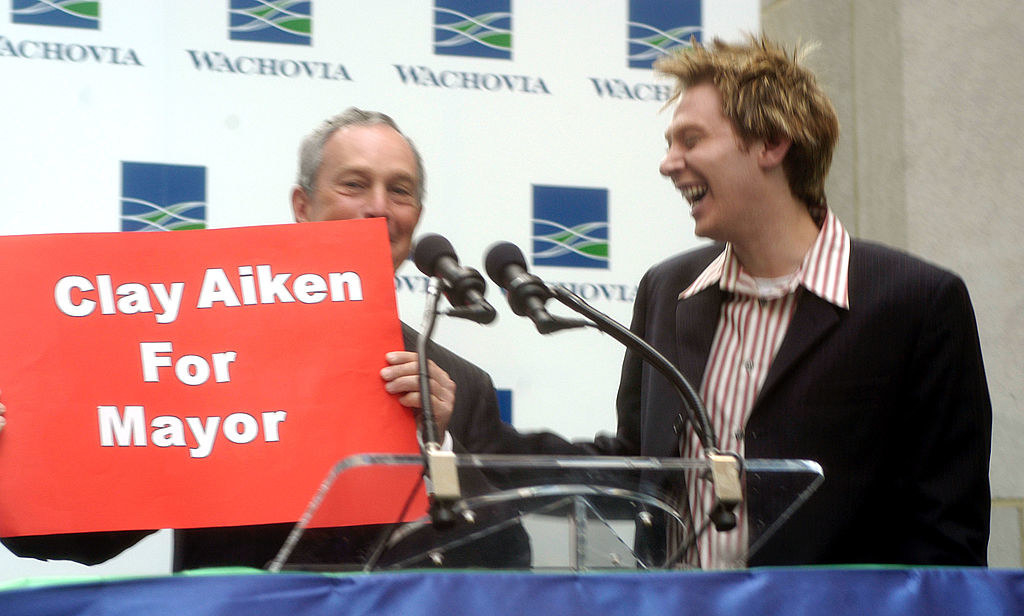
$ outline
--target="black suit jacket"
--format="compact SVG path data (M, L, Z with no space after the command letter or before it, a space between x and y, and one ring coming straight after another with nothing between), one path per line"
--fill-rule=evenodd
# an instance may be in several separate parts
M804 506L751 559L750 565L841 563L876 563L985 565L990 505L988 470L991 435L991 409L973 311L964 283L955 275L895 250L854 240L850 256L849 310L840 309L803 290L791 324L754 405L745 430L746 458L811 459L822 464L826 481ZM652 268L640 282L631 329L674 362L695 387L701 382L724 296L717 284L684 301L677 297L724 248L718 244L677 256ZM618 432L594 443L602 451L619 455L677 456L677 440L670 427L681 408L677 394L662 376L627 351L618 397Z

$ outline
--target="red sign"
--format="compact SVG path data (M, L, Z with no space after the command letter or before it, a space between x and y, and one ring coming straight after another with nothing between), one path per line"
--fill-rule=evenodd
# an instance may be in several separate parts
M334 462L356 452L416 452L414 420L384 389L379 373L387 351L402 349L386 225L381 219L197 231L16 236L0 238L0 384L9 422L0 437L0 536L126 529L178 528L295 521ZM335 523L382 522L354 506ZM378 485L362 502L383 498L388 487Z

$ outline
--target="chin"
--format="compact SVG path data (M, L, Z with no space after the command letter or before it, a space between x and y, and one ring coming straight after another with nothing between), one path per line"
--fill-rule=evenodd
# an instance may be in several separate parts
M402 264L409 260L410 251L400 251L392 250L392 262L395 270L397 271Z
M707 237L710 230L707 224L702 222L698 220L694 220L694 234L699 237Z
M718 242L723 242L728 241L721 237L721 234L717 233L714 229L706 225L695 224L694 233L696 236Z

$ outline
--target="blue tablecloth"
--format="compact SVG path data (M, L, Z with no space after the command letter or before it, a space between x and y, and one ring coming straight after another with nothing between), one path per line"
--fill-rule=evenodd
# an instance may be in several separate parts
M0 612L3 616L217 614L276 615L400 614L404 616L452 614L483 614L487 616L534 614L575 614L592 616L689 614L790 616L794 614L929 616L975 614L1024 614L1024 571L947 568L906 569L894 568L800 568L792 569L764 569L734 572L554 573L417 572L332 575L287 573L277 574L227 572L133 579L99 580L45 585L29 582L0 591Z

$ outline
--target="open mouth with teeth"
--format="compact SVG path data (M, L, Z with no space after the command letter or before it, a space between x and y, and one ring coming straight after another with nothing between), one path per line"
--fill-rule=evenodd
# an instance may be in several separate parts
M704 183L699 185L691 185L683 186L680 190L685 199L692 205L694 204L704 197L708 190L708 186Z

